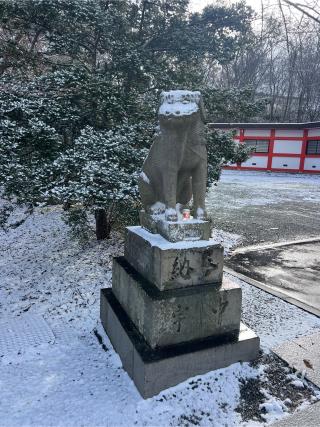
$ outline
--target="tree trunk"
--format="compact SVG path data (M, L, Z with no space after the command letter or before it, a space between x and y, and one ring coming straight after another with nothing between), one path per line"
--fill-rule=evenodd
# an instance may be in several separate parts
M107 219L107 215L105 209L101 208L95 211L96 230L96 234L97 240L102 240L108 238L109 238L110 232L110 224Z

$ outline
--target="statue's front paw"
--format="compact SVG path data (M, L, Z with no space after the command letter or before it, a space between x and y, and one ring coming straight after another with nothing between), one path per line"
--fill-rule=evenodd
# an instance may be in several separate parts
M203 221L207 219L207 215L205 210L204 209L199 207L200 208L197 208L195 217L199 220L203 220Z
M150 213L153 215L161 215L165 213L165 204L161 202L155 202L150 208Z
M168 221L173 222L178 221L178 216L176 210L172 208L168 208L170 209L166 209L165 214L165 219Z

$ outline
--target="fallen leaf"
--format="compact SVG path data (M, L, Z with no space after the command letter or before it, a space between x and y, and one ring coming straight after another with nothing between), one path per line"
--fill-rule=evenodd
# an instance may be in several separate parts
M309 360L305 359L303 359L303 361L306 367L313 370L313 366Z

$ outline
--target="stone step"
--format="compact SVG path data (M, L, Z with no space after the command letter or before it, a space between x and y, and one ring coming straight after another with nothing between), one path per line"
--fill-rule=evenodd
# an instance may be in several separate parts
M106 331L115 350L120 356L124 368L133 380L143 398L150 398L165 389L175 385L193 376L203 374L209 371L226 367L236 362L243 362L253 360L258 356L259 348L259 339L254 332L242 324L238 338L231 341L229 337L210 338L186 344L181 344L167 348L155 350L149 346L127 315L113 294L111 289L101 289L101 319L103 326Z
M209 240L211 235L211 229L210 222L206 220L197 220L197 219L174 221L168 221L156 215L151 215L141 210L139 215L141 227L143 227L152 233L161 235L170 242L188 241Z
M185 288L161 291L133 268L124 257L117 257L113 262L112 291L127 314L151 347L162 347L195 340L211 336L229 335L235 337L239 332L241 312L241 287L229 279L225 278L221 285L212 284L201 285Z

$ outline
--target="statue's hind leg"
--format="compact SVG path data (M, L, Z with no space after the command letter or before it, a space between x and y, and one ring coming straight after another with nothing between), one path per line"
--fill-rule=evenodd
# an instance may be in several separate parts
M192 187L193 199L194 217L198 219L204 220L206 219L205 200L206 193L207 171L207 161L201 161L198 165L198 167L193 170L192 177Z
M151 206L152 206L157 202L156 197L156 195L148 178L143 172L139 177L138 182L138 186L141 197L142 204L145 208L146 212L151 213Z
M182 208L188 205L192 197L192 187L190 174L186 173L182 173L184 174L179 174L178 178L177 195L177 203L179 203L180 204Z

